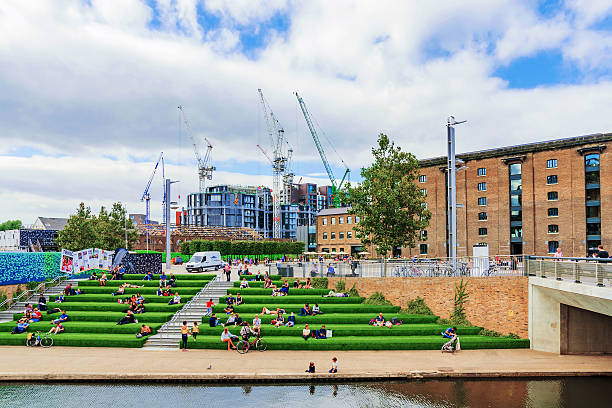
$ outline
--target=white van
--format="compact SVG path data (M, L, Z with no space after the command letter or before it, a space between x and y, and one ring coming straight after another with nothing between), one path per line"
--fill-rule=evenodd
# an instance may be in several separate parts
M222 267L223 262L219 251L208 251L204 252L197 252L194 254L186 265L187 272L202 272L207 269L214 269L215 271Z

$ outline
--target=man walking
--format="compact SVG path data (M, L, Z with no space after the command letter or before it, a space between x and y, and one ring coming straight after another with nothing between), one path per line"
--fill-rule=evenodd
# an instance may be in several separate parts
M227 263L224 270L226 275L227 281L228 282L230 282L231 270L231 266Z

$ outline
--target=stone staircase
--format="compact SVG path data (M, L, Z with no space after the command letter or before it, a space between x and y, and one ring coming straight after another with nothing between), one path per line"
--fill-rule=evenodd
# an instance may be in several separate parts
M176 313L171 320L164 324L155 335L150 336L143 347L151 349L175 349L179 346L181 338L180 330L184 321L188 322L190 328L194 321L201 325L203 316L206 312L206 302L212 298L216 305L220 297L225 296L229 288L233 287L233 282L221 281L218 276L210 282Z
M20 301L13 304L5 311L0 311L0 323L8 322L13 320L13 314L22 313L27 303L31 303L35 307L38 302L39 293L34 293ZM52 303L49 302L50 296L58 295L63 292L66 287L70 284L77 288L79 280L69 280L60 281L57 285L50 287L42 292L47 300L47 304L48 308L54 307Z

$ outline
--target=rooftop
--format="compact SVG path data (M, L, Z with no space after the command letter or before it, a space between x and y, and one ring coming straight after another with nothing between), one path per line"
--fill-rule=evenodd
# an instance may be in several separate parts
M341 207L339 208L330 208L321 210L318 214L320 216L336 215L343 214L347 214L350 207Z
M66 226L68 218L62 218L42 217L38 217L34 225L34 228L49 230L62 230Z

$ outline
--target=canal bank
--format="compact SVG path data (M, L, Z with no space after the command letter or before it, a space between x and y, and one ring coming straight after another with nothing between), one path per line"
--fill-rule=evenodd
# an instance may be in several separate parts
M443 354L437 351L284 351L251 352L245 355L219 350L200 350L180 351L58 347L48 349L34 348L0 347L0 382L56 381L61 382L155 382L178 383L184 382L225 384L251 382L260 383L267 382L272 383L369 381L448 378L461 379L486 378L518 378L586 376L612 376L612 356L558 355L527 350L477 350L461 351L454 354ZM334 356L338 358L339 372L332 375L327 372ZM304 373L310 361L315 362L317 371L315 375Z

